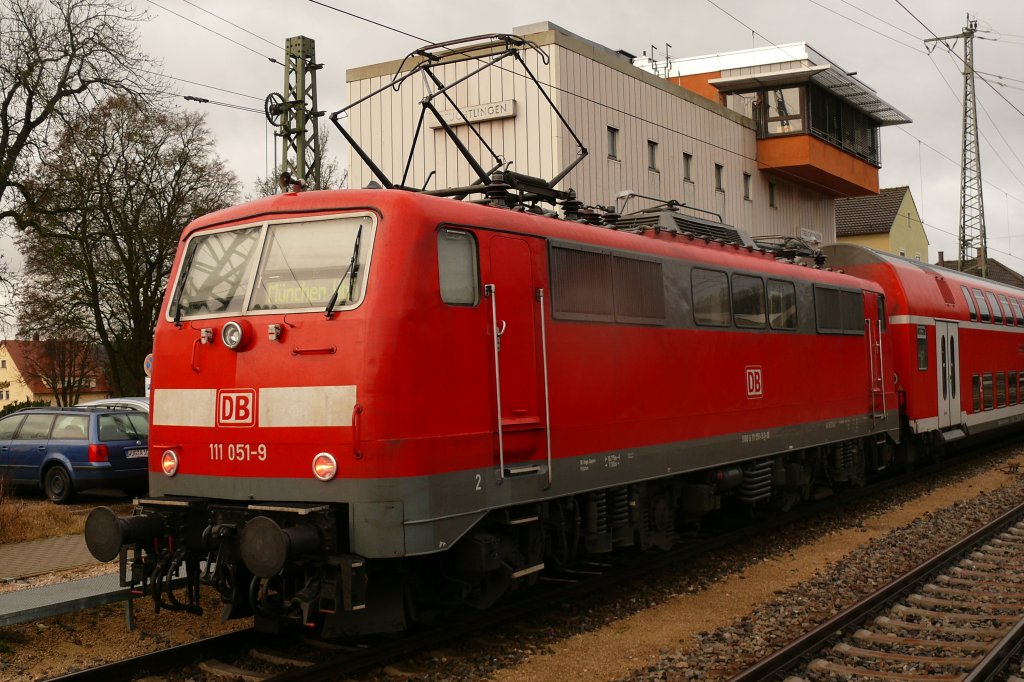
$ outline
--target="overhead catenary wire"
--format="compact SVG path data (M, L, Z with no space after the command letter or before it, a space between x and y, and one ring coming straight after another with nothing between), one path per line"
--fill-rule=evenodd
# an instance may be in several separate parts
M280 65L284 64L277 59L262 53L257 50L231 38L197 21L168 8L152 0L146 0L151 4L180 18L222 38L268 61Z
M878 35L907 48L920 53L925 53L925 50L904 42L847 16L823 4L817 0L806 0L810 3L866 29Z
M280 49L280 44L272 41L251 31L209 10L198 5L190 0L182 0L183 2L229 25L250 35L251 36L263 41L276 48Z

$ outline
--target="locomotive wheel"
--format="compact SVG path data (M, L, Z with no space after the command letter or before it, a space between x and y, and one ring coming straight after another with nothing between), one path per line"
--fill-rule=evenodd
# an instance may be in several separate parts
M74 497L74 488L67 470L62 466L56 465L47 470L44 479L44 491L47 496L53 503L62 504L69 502Z

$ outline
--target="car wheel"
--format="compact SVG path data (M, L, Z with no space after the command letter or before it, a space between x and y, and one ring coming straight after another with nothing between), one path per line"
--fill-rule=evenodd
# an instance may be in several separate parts
M66 469L60 465L56 465L47 470L44 480L44 492L51 501L57 504L62 504L70 501L74 494L73 486L68 473Z

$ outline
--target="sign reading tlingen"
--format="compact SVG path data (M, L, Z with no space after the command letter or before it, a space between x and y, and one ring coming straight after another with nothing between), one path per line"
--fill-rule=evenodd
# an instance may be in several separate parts
M462 107L462 112L470 123L514 117L516 113L516 100L504 100L498 102L482 103ZM453 109L447 109L439 112L446 123L451 126L465 125L466 121ZM436 129L442 127L435 119L429 126Z

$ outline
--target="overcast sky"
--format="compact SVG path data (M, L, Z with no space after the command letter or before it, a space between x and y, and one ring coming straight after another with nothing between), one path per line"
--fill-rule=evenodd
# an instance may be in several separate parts
M328 4L433 41L493 32L510 32L513 27L548 20L599 44L639 54L657 45L659 59L667 42L672 56L693 56L745 49L751 46L804 41L878 91L879 95L914 120L911 125L883 128L881 186L910 185L927 230L933 263L939 250L956 259L959 201L962 78L959 65L941 48L927 57L921 40L931 34L894 0L801 0L745 2L734 0L689 0L640 2L519 0L503 4L474 1L324 0ZM264 96L282 88L283 68L266 60L266 56L280 57L285 38L302 34L316 40L317 59L325 65L318 75L319 107L330 112L346 105L345 69L402 57L423 43L306 0L162 0L136 0L151 16L140 30L142 47L162 62L167 75L242 93L246 97L179 82L181 93L261 109ZM1024 273L1024 116L979 80L979 124L983 137L981 151L990 256ZM975 69L1013 79L997 90L1024 112L1024 3L1017 0L977 0L970 7L950 0L898 0L939 36L960 33L968 10L976 16L987 40L975 40ZM220 152L250 190L253 179L264 174L273 158L268 126L260 114L178 100L180 104L206 113ZM174 11L252 49L245 49L176 15ZM265 42L200 10L197 5L269 41ZM334 134L331 152L340 156L344 142Z

